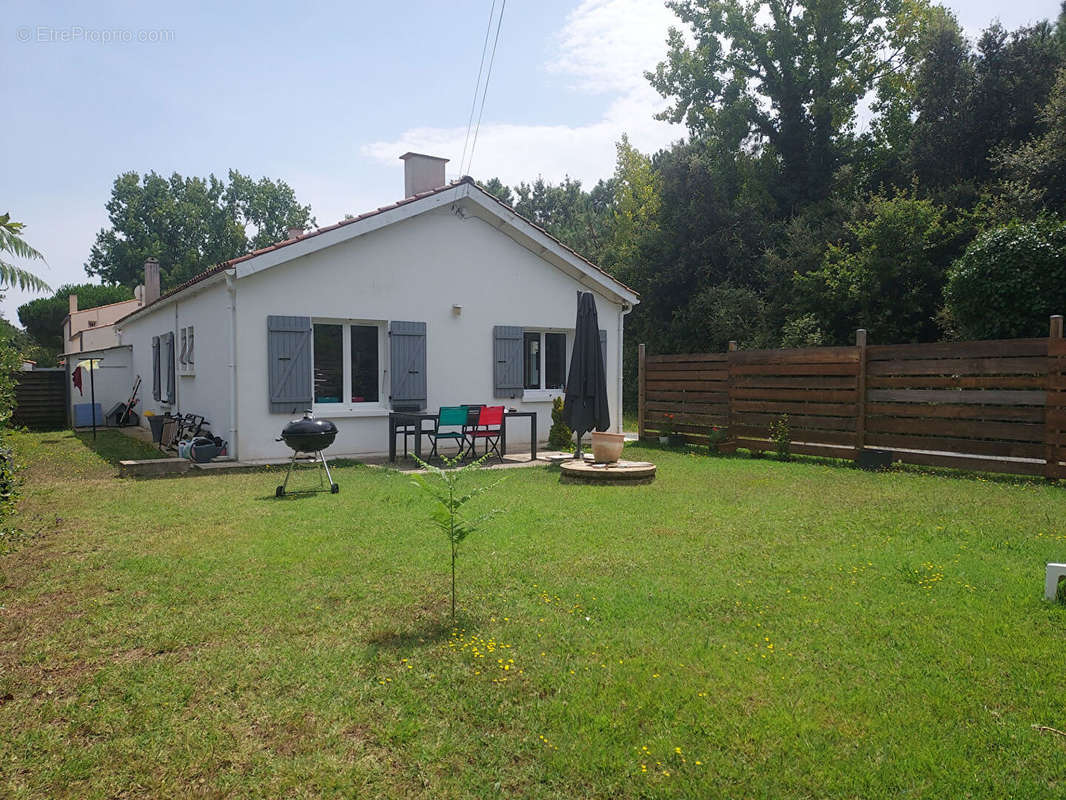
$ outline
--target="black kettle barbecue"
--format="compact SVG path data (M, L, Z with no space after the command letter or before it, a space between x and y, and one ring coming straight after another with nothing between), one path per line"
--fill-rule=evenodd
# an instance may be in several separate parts
M339 485L333 482L326 459L322 452L332 445L338 433L338 429L332 421L314 418L311 411L307 410L302 418L290 421L283 429L280 437L275 441L284 441L293 451L285 481L276 490L276 497L283 497L295 462L300 453L313 453L320 462L329 483L331 493L335 494L339 492Z

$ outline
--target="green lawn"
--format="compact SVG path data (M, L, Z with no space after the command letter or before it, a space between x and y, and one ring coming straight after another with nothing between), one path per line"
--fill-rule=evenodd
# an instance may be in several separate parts
M658 481L642 488L564 486L544 467L478 474L507 481L471 504L505 511L467 542L460 562L460 622L448 625L448 546L425 522L426 501L405 475L356 465L335 471L342 493L273 498L277 475L270 472L119 482L110 463L68 433L13 436L28 465L21 525L37 534L0 563L0 796L16 798L175 797L457 797L1060 798L1066 795L1066 738L1033 725L1066 730L1066 607L1042 601L1044 562L1066 558L1066 488L915 473L868 474L840 466L701 456L631 447L628 453L660 464Z

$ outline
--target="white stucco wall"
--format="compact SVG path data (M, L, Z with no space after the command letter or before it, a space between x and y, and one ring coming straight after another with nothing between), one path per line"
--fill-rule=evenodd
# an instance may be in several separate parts
M154 311L120 325L122 344L133 346L132 373L143 378L137 408L141 416L148 410L161 414L167 411L180 415L191 413L205 416L210 423L211 432L228 440L230 423L229 320L229 300L225 282L218 282L181 295ZM152 338L173 331L175 338L176 385L174 404L169 404L153 399ZM180 355L180 329L191 325L195 330L194 365L186 374L177 362ZM166 376L162 380L162 397L166 396Z
M550 426L551 401L494 400L493 395L493 327L501 324L568 332L568 350L572 344L577 289L591 290L473 214L462 219L443 207L262 271L241 275L255 260L237 265L237 358L239 457L244 460L284 457L291 452L275 440L291 414L270 414L268 400L267 315L283 315L358 321L411 321L427 323L427 408L464 403L501 404L538 412L538 439L545 442ZM379 455L388 451L387 416L389 377L384 375L381 402L376 407L331 405L318 407L315 413L335 421L341 431L329 455ZM597 293L599 327L607 331L607 373L612 425L620 431L618 354L622 307ZM518 419L509 424L509 450L528 448L528 422ZM388 370L387 336L381 367ZM454 303L462 306L461 316L453 315Z
M101 406L101 414L105 415L116 403L127 401L133 384L131 369L132 353L130 347L118 347L93 350L67 356L66 363L67 378L70 389L70 421L74 420L73 405L90 404L92 391L95 390L95 401ZM88 359L99 359L99 363L93 367L92 387L87 369L83 374L82 387L84 393L80 394L71 381L73 371L79 363Z

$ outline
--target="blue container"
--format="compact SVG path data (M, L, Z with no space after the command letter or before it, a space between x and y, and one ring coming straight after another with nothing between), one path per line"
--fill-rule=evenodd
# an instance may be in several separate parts
M103 427L104 421L100 403L80 403L73 406L75 427L92 427L95 415L95 424Z

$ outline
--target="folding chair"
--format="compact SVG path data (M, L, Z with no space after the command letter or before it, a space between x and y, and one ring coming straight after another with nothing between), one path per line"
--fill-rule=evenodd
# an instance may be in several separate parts
M481 440L485 441L484 454L488 455L490 447L502 461L503 457L500 447L504 410L504 406L500 406L485 406L480 409L476 426L473 430L468 432L468 437L471 454L476 456L476 441Z
M455 457L461 457L465 448L468 417L468 411L466 406L440 407L435 424L434 429L430 435L433 443L430 460L438 455L438 445L441 440L451 440L457 444L458 450ZM441 430L447 427L451 430Z

